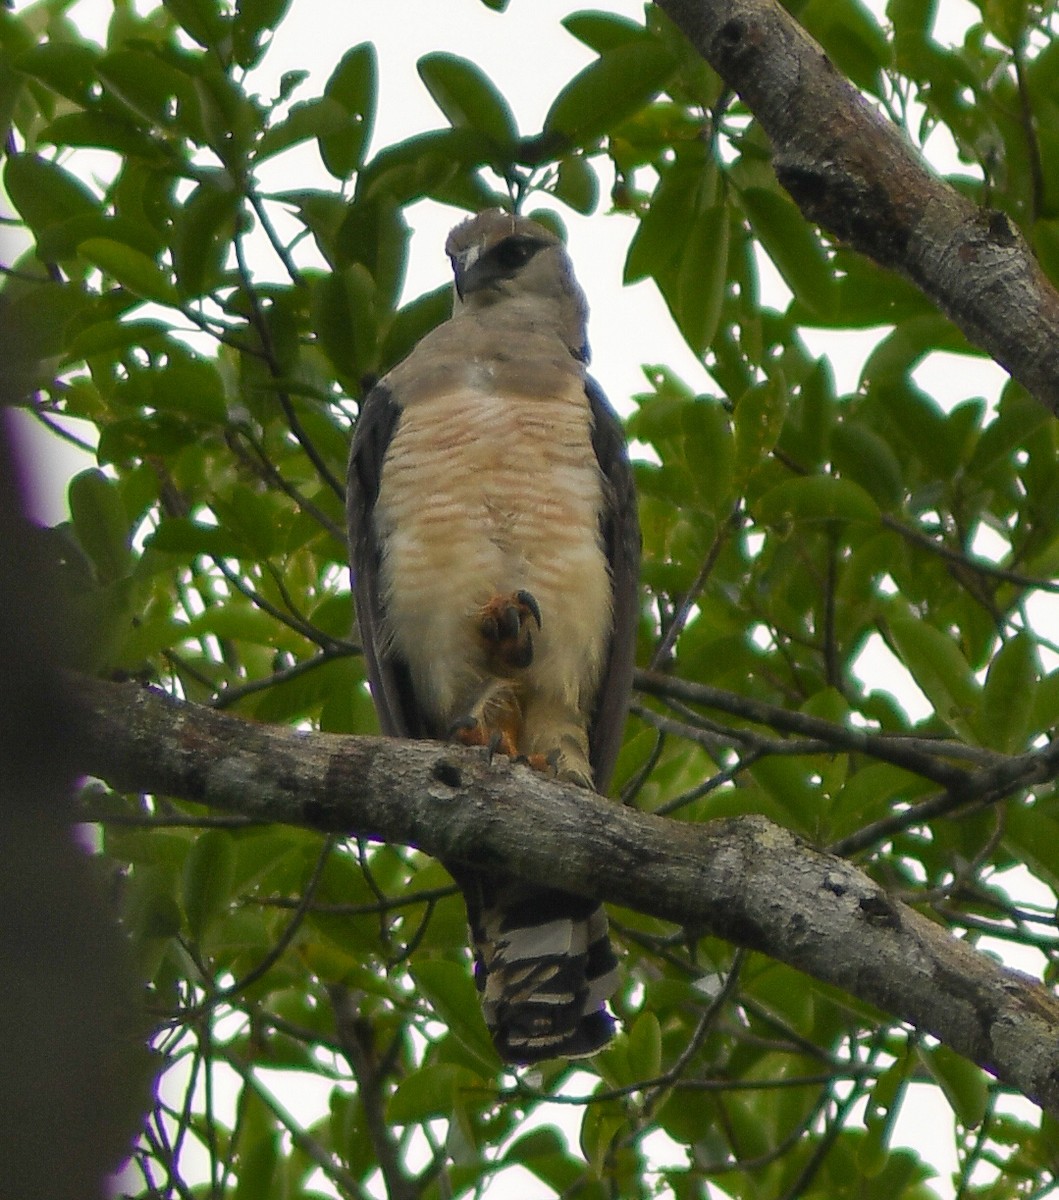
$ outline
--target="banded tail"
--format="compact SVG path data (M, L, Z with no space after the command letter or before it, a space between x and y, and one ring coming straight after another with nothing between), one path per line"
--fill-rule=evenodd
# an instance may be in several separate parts
M614 1022L605 1005L618 983L618 964L609 939L607 916L599 902L560 891L515 882L480 873L459 873L456 878L465 894L475 954L475 976L486 1022L498 1053L506 1062L528 1064L555 1057L578 1058L590 1056L606 1045L614 1032Z

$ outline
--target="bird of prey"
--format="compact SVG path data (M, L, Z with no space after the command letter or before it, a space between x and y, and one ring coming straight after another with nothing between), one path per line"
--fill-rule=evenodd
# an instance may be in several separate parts
M361 407L351 450L347 500L354 596L372 693L383 731L393 736L457 740L523 759L562 780L604 792L621 743L633 667L640 540L632 479L619 424L597 384L587 375L586 302L561 241L541 223L492 209L457 225L445 243L455 274L454 312L376 385ZM595 901L465 864L445 863L465 895L484 1014L499 1055L512 1064L591 1055L609 1040L614 1025L605 1005L618 981L604 910Z

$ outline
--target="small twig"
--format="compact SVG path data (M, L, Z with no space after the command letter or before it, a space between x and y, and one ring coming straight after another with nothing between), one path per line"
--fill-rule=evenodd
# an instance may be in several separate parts
M846 1126L846 1118L865 1093L865 1079L855 1079L848 1096L836 1102L833 1116L802 1169L789 1188L784 1192L782 1200L796 1200L806 1192L835 1142ZM880 1030L873 1040L873 1045L869 1055L869 1066L881 1051L885 1030Z
M418 891L402 896L386 897L374 904L315 903L310 907L313 912L349 917L389 912L395 909L423 904L430 905L459 893L456 885ZM291 908L298 906L301 902L287 897L257 897L251 896L246 898L246 903L270 907Z
M325 838L312 873L306 885L299 904L273 947L256 966L250 969L244 977L210 997L211 1006L231 999L262 978L284 954L304 922L323 876L324 869L337 840L335 836Z
M275 253L282 263L293 284L297 287L303 286L303 278L287 248L279 237L260 195L251 187L247 187L245 193Z
M255 290L242 246L242 237L236 237L234 245L238 270L250 304L251 319L260 340L273 381L280 381L282 377L267 321ZM336 478L322 458L299 421L289 394L286 390L277 387L276 395L285 416L291 432L310 460L324 482L344 502L345 486Z
M1024 945L1030 945L1044 953L1054 953L1059 951L1059 938L1048 938L983 918L973 916L952 905L939 902L931 906L937 913L948 921L987 936Z
M325 650L341 648L351 652L355 649L352 643L333 638L319 630L300 617L289 615L248 584L220 558L210 555L210 560L231 586L252 603L286 626Z
M290 920L271 949L246 975L227 987L210 992L204 1000L190 1008L182 1008L178 1014L180 1021L186 1024L201 1017L204 1013L214 1010L217 1006L233 999L264 976L286 952L309 912L317 889L322 878L324 868L337 839L333 835L325 838L312 873L301 898ZM209 979L209 969L195 958L204 979Z
M842 674L836 636L836 597L838 589L838 536L833 532L827 537L827 574L824 589L824 612L823 653L826 683L840 693L844 692Z
M1040 217L1044 208L1045 192L1045 179L1032 103L1026 79L1023 59L1024 45L1014 46L1012 57L1019 99L1019 111L1024 136L1031 183L1031 205L1030 224L1035 223Z
M696 742L712 753L735 746L743 747L756 753L758 757L766 755L789 756L804 756L834 752L834 746L828 741L821 739L789 740L764 738L749 731L726 728L720 733L709 732L654 712L634 702L630 707L630 711L659 730Z
M913 544L976 573L1025 588L1059 594L1059 582L1042 578L1028 576L999 566L950 547L918 529L908 526L890 514L882 514L881 522Z
M256 472L263 481L275 486L297 504L300 510L315 520L341 545L345 545L346 533L319 508L286 479L272 462L256 439L246 429L236 429L228 440L228 444L246 465ZM252 461L240 448L239 441L244 439L252 448L256 456L256 461Z
M761 751L749 751L734 763L718 772L702 783L653 810L655 815L668 816L721 787L734 781L737 776L749 768L764 755Z
M220 1056L226 1064L240 1076L245 1086L251 1089L287 1132L296 1148L319 1167L330 1182L351 1200L371 1200L370 1193L362 1188L358 1180L326 1149L315 1138L311 1137L256 1079L250 1068L229 1052L221 1051Z
M710 576L718 558L731 531L739 521L741 514L741 502L735 505L728 517L717 530L698 573L688 590L683 596L663 637L655 649L650 662L650 669L654 670L665 664L689 618L696 602Z
M96 453L95 447L64 428L54 420L47 416L42 408L36 405L30 405L29 411L49 432L88 455L94 457Z
M623 805L630 805L634 804L642 789L650 777L661 758L665 746L666 736L663 732L659 732L651 751L643 763L622 789L619 799Z
M912 827L943 816L950 816L963 809L975 811L1004 799L1013 792L1053 779L1059 771L1059 738L1040 750L1012 757L997 756L1001 759L993 766L965 774L957 786L874 822L828 846L829 852L844 857L849 857Z
M346 647L335 646L322 650L312 658L298 662L264 677L247 681L241 684L227 686L215 694L209 702L210 707L220 710L230 707L248 696L297 678L329 662L342 658L355 656L360 653L359 647Z
M906 746L902 739L853 729L800 712L769 704L709 686L650 671L637 670L634 677L634 685L639 691L664 698L672 698L731 713L757 724L826 741L832 750L844 750L863 753L891 763L950 788L960 787L968 773L943 761L946 743L940 743L933 755Z
M383 1179L388 1200L418 1200L420 1187L404 1168L392 1130L385 1117L385 1085L386 1071L383 1063L388 1056L379 1056L375 1042L376 1031L370 1019L362 1015L358 1010L354 993L342 985L331 985L328 989L334 1011L337 1031L343 1050L357 1082L358 1093L367 1131Z

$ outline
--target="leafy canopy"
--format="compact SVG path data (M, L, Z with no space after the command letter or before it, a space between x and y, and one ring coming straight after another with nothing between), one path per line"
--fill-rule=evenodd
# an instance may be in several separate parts
M446 288L400 304L410 240L406 209L424 199L468 211L503 202L558 220L564 209L628 225L627 281L650 278L717 386L697 395L666 365L649 365L630 420L645 541L640 661L729 694L729 714L638 696L615 784L626 801L688 821L757 811L817 842L856 848L878 879L971 941L1015 945L1049 984L1057 980L1051 898L1059 878L1059 808L1052 783L917 822L914 807L939 785L908 765L782 735L740 715L740 698L931 746L951 765L985 765L1033 747L1059 720L1055 598L1059 559L1057 423L1014 383L992 404L972 394L944 407L917 385L912 371L933 350L976 353L912 286L820 236L777 185L754 118L652 8L644 25L604 12L573 12L562 25L596 57L556 95L540 131L521 134L499 83L452 53L427 54L418 69L443 118L438 127L391 146L372 141L380 68L370 43L346 49L319 95L295 72L267 99L252 84L278 25L300 20L292 0L168 0L155 8L115 2L104 40L79 33L71 0L41 0L0 16L0 114L7 144L2 181L28 248L3 275L0 359L27 409L59 437L86 421L98 431L97 465L70 482L70 522L40 534L63 576L69 661L87 671L144 676L182 696L258 719L351 734L377 730L351 625L342 517L344 461L359 399L449 308ZM908 1086L933 1081L953 1110L961 1196L1043 1195L1059 1152L1059 1131L955 1054L785 966L630 912L613 913L627 981L615 1003L624 1034L574 1075L560 1062L519 1078L501 1072L480 1017L468 968L462 904L439 865L400 847L334 844L297 829L253 826L158 797L127 797L89 792L146 994L165 1080L122 1188L133 1194L463 1196L537 1179L535 1195L610 1197L728 1195L907 1198L950 1194L914 1152L889 1144ZM788 4L847 75L918 142L947 129L965 166L951 182L1014 219L1059 282L1059 31L1055 4L982 0L960 46L933 40L934 5L892 0L883 19L855 0ZM854 392L838 395L829 361L806 348L807 330L879 330ZM862 651L886 646L930 710L915 723L884 681L857 670ZM266 192L263 165L313 146L328 181ZM760 293L763 255L792 293L782 311ZM294 1099L301 1071L324 1083L327 1101L310 1113ZM230 1081L234 1105L194 1085L206 1077ZM876 839L873 823L905 810L913 815Z

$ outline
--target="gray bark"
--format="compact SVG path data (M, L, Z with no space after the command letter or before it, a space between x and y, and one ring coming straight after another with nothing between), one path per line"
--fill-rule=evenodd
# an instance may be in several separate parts
M765 953L909 1022L995 1074L1059 1117L1059 1000L1027 976L1006 969L891 897L853 864L822 851L757 815L693 825L637 812L552 780L499 756L490 762L484 751L434 743L314 734L258 725L209 709L174 701L152 688L75 678L70 681L71 720L77 761L83 770L122 790L148 791L204 804L228 813L410 845L440 858L482 864L617 903Z
M1023 236L1004 213L979 207L932 173L899 129L883 117L834 67L821 48L775 0L655 0L697 50L749 107L772 143L774 172L807 218L882 265L894 269L915 283L973 342L984 349L1045 406L1059 415L1059 294L1041 270Z

